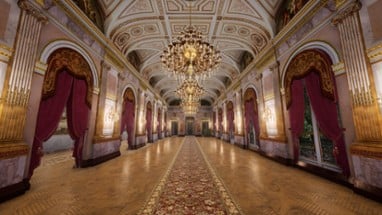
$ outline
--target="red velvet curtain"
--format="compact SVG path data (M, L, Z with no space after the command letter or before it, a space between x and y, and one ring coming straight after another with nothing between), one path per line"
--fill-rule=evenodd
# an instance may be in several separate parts
M310 74L305 77L306 85L307 92L311 102L312 108L317 120L319 128L323 133L326 136L334 143L333 153L336 159L337 163L342 169L344 174L348 176L350 175L350 173L346 150L344 138L343 133L343 129L340 128L338 122L338 114L336 102L329 99L323 95L320 89L320 82L319 75L314 72L310 72Z
M255 107L256 102L252 99L251 99L245 102L245 123L247 134L249 134L250 130L250 125L251 121L252 121L256 134L256 139L260 138L259 137L260 131L258 115L257 107Z
M350 174L349 166L347 156L345 143L342 129L339 127L338 120L338 114L336 102L329 99L322 94L320 83L319 75L312 71L302 79L292 81L291 92L292 102L289 108L289 115L294 148L294 158L297 162L299 154L299 137L302 133L304 128L304 113L305 109L304 98L304 86L303 82L305 81L305 85L311 105L317 121L318 126L325 136L327 136L335 144L333 153L340 168L342 168L344 175L349 176Z
M125 130L125 127L128 134L128 143L129 145L133 145L133 140L135 121L135 104L133 101L125 100L124 103L124 108L121 121L121 133Z
M233 109L231 109L227 111L227 115L228 127L228 132L231 136L231 130L233 135L234 133L234 113Z
M167 114L165 111L164 118L164 134L165 132L164 137L168 136L167 135Z
M161 138L161 127L162 123L161 118L161 113L159 109L158 116L158 138Z
M62 114L67 102L71 92L71 86L73 82L73 77L65 71L61 71L57 76L56 81L56 86L55 95L46 99L41 100L38 113L35 134L31 154L31 158L28 176L30 178L33 174L34 169L40 165L41 157L43 155L42 150L42 143L47 140L53 135L57 128Z
M297 80L293 80L291 88L291 98L292 102L289 108L289 116L292 136L294 155L294 160L297 162L299 158L299 137L302 133L304 128L304 113L305 109L304 96L304 90L303 81L304 80L301 79Z
M73 152L73 157L75 157L76 166L80 168L80 162L82 159L82 154L85 135L88 128L89 114L90 108L87 106L86 101L87 89L87 85L85 80L78 79L74 79L71 92L70 98L67 104L67 119L69 134L75 141Z
M151 109L147 109L146 114L146 125L147 135L149 142L152 142L152 125L151 127L152 119L152 111Z
M216 132L216 114L217 113L213 112L213 131Z
M222 118L222 113L219 113L218 116L218 131L220 135L223 131Z

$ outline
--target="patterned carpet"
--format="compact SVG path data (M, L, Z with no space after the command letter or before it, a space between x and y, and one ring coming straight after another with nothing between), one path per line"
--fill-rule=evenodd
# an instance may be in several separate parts
M154 190L151 196L139 214L242 214L237 204L232 199L228 193L222 182L218 177L208 162L199 145L194 137L186 137L173 162L159 183Z

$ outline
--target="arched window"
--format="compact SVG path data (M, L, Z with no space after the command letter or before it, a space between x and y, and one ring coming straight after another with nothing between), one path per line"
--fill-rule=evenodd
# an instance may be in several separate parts
M290 120L295 161L303 160L322 167L336 170L336 163L342 170L343 174L347 176L350 174L343 131L338 120L339 115L338 111L336 85L333 72L331 67L332 63L329 56L323 51L316 49L302 51L289 63L284 81L285 91L285 97Z

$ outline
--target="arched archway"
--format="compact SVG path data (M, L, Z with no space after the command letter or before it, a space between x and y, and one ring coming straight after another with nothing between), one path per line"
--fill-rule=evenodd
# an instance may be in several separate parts
M121 126L121 134L127 133L127 137L128 147L131 149L135 145L134 140L135 132L135 103L136 105L135 99L134 92L131 88L127 88L124 93L123 96L123 105L122 109Z
M228 125L227 129L228 133L228 141L232 143L232 140L234 144L234 140L235 132L234 119L234 106L232 101L229 101L226 105L226 117Z
M146 106L146 133L148 140L148 142L153 142L152 125L152 105L150 101L149 101Z
M246 143L248 148L250 148L254 149L259 148L259 135L260 133L259 118L257 102L257 96L255 91L253 88L249 88L245 91L244 96L244 109L245 127Z
M83 56L73 49L67 48L60 48L51 53L47 60L48 66L44 79L43 85L42 96L37 117L36 129L32 146L31 158L29 170L29 178L33 175L33 170L40 165L42 154L42 143L48 139L53 135L57 128L63 112L66 107L68 130L71 137L74 141L73 157L75 158L75 166L80 167L82 159L82 151L84 143L84 139L88 128L89 115L91 107L93 84L92 72L89 65Z
M302 159L326 168L335 168L331 166L338 165L346 177L350 174L343 132L339 122L339 116L337 104L337 99L336 84L332 67L332 62L329 55L325 52L319 49L311 49L303 51L295 56L290 62L286 71L284 80L286 105L288 110L291 128L294 156L296 162Z

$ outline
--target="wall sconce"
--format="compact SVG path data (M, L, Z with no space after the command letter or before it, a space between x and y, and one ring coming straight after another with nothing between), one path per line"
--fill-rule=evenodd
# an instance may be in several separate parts
M237 124L238 134L242 134L242 119L240 115L239 116L237 122Z
M265 122L267 132L268 136L276 136L278 132L277 129L277 125L276 114L274 104L274 100L271 100L266 102L264 110L262 117Z
M112 135L114 127L114 123L119 120L119 116L117 112L115 110L115 101L111 100L106 100L105 103L104 115L103 124L103 134L106 135Z

